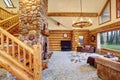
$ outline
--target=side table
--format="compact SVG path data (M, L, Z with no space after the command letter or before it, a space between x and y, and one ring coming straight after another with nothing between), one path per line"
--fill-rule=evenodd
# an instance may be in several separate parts
M77 52L82 52L82 47L78 46L77 48Z

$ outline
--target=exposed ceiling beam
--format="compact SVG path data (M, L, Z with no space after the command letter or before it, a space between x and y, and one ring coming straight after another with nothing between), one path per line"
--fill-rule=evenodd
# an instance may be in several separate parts
M48 16L52 16L65 17L77 17L81 16L81 12L48 12ZM97 17L98 15L98 13L93 13L83 12L82 15L84 17Z

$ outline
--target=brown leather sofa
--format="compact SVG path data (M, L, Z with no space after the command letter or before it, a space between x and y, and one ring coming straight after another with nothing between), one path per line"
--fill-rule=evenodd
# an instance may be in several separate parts
M83 45L85 46L81 46L80 49L81 47L80 52L84 52L93 53L95 52L95 47L94 47L90 45Z
M109 60L111 59L103 57L99 57L95 59L95 60L97 64L97 75L101 78L103 79L101 80L120 80L120 62Z

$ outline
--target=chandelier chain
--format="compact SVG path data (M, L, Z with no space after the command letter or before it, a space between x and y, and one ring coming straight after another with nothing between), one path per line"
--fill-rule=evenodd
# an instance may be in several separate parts
M80 5L81 17L82 15L82 0L80 0Z

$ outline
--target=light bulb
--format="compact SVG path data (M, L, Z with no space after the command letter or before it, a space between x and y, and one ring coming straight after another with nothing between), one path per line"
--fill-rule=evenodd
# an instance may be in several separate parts
M91 21L90 17L88 21L91 23L92 23L92 19Z
M81 16L80 21L83 21L83 18Z

